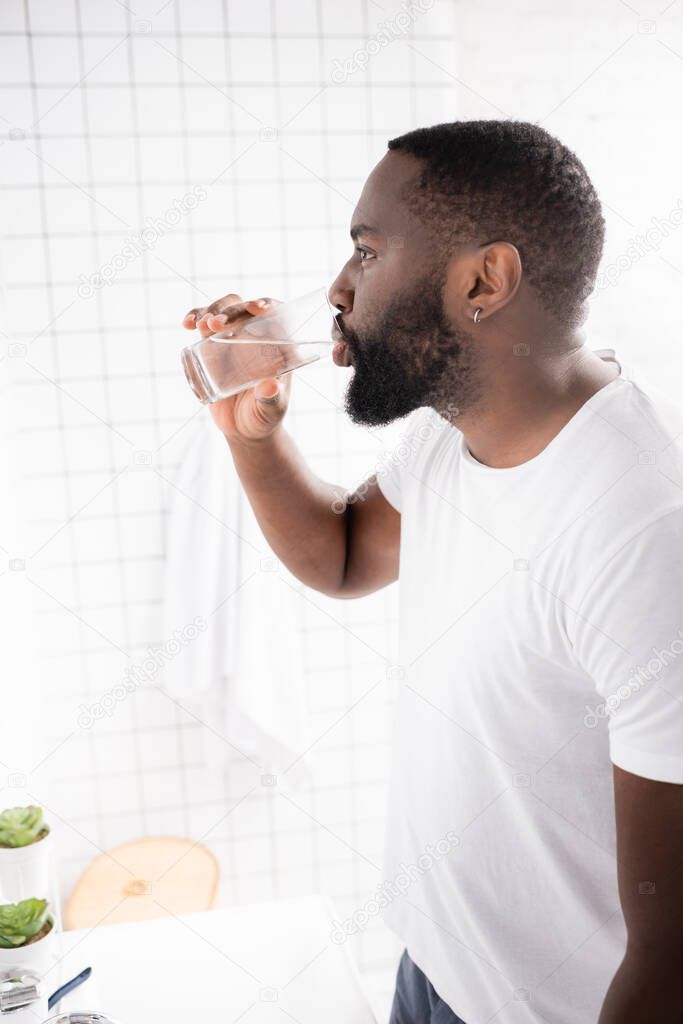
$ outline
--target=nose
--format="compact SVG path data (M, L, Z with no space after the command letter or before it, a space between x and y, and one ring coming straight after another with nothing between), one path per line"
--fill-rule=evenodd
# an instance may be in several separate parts
M354 290L347 275L347 267L345 266L330 287L328 293L328 298L331 304L343 314L348 314L353 308Z

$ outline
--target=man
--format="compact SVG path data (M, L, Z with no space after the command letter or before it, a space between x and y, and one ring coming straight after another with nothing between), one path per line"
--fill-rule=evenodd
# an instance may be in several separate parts
M354 367L345 406L356 423L382 425L411 412L403 444L352 496L312 475L283 426L291 381L271 381L211 407L265 535L276 554L302 582L331 596L358 598L399 578L402 661L385 879L408 878L408 885L384 887L384 918L405 942L392 1013L392 1024L486 1024L680 1024L683 1018L683 489L680 415L608 351L592 352L582 327L602 250L604 225L596 192L577 156L536 125L486 120L438 125L398 137L367 180L350 226L356 248L328 292L339 313L335 362ZM205 336L231 320L258 314L260 307L231 294L185 319Z

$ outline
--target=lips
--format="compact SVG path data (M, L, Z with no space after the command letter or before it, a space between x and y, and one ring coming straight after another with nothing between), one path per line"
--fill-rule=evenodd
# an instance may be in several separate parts
M351 352L344 335L341 322L341 314L337 314L334 318L334 322L331 331L331 337L335 342L332 352L332 358L335 364L342 367L349 367L352 363Z
M352 365L351 352L345 340L341 339L336 341L332 351L332 357L333 361L337 366L346 367Z

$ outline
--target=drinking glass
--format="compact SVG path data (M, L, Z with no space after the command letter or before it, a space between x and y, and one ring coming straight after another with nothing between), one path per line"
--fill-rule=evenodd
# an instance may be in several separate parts
M226 325L225 329L184 348L181 354L182 364L190 387L202 403L210 404L249 389L260 381L280 376L317 360L329 352L335 341L331 334L337 312L329 302L326 287L321 287L302 296L273 305L272 311L256 315L242 324Z

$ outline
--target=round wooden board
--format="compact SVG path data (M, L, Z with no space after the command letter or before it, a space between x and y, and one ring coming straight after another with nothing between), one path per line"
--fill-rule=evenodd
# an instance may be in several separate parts
M125 844L97 857L81 876L67 902L64 917L64 928L71 929L155 918L209 909L215 905L220 870L216 858L205 846L185 838L168 836L145 838Z

